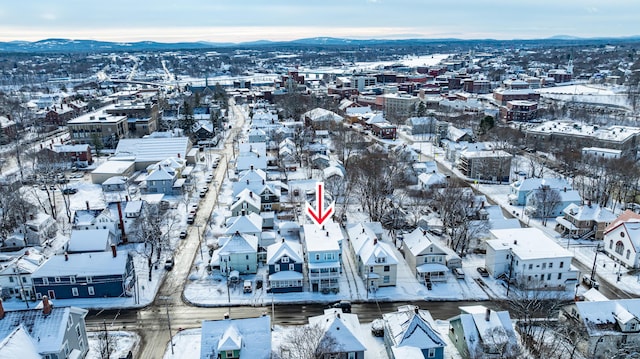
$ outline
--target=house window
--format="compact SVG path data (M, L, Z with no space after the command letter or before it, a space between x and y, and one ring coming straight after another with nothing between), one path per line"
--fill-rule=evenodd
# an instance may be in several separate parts
M14 278L13 277L9 277L9 282L12 283L14 282Z
M549 265L549 269L553 268L553 262L550 262Z
M71 276L70 279L70 283L76 283L76 278L73 276Z
M627 250L626 253L626 259L629 259L630 257L630 250Z
M624 244L620 241L618 241L615 246L615 252L621 256L624 250Z
M374 271L374 267L372 266L368 269L370 269L370 273L373 273Z
M320 259L320 254L316 254L315 257L316 261L319 261Z
M280 265L275 265L274 268L275 272L279 272L280 270Z
M76 326L76 332L79 339L81 339L82 335L81 334L80 326L78 323Z
M49 281L47 277L43 277L42 279L42 283L45 285L48 285L49 283Z
M533 267L533 264L529 264L528 270L529 269L530 271Z
M294 271L295 269L295 264L291 263L290 265L289 263L289 271Z
M390 276L384 276L383 279L383 283L389 283L390 281Z
M289 263L289 257L287 256L283 256L281 259L281 263Z
M250 270L250 266L248 264L246 267L247 272L248 271Z
M384 266L383 270L385 271L383 272L389 272L390 270L390 266L386 265L388 266Z
M249 255L246 255L245 259L248 260L249 259Z
M610 240L609 247L611 250L613 247L613 240Z
M21 279L23 283L27 283L27 278L25 277L21 277Z
M94 287L92 286L90 286L86 289L88 289L88 294L91 295L95 295Z
M78 288L74 287L72 289L72 295L75 296L79 296Z
M562 273L558 273L558 279L557 277L558 280L562 279Z
M559 268L563 268L564 262L560 262L559 264Z
M92 278L93 277L89 276L87 277L86 278L86 282L88 283L92 283Z
M231 350L227 351L226 352L226 358L233 358L234 356L234 352Z
M54 281L57 283L60 283L61 282L61 278L59 277L54 277Z
M428 353L428 358L434 358L436 355L436 349L434 348L429 348Z
M348 355L348 359L356 359L356 353L354 352L349 352Z
M551 273L547 274L547 280L550 280L551 278L551 274L549 274Z
M546 263L544 263L543 262L542 267L543 270L546 269Z

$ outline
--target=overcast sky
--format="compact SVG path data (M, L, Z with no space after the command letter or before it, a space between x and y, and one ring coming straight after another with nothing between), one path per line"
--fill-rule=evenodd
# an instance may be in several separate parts
M37 40L54 37L59 38L129 41L149 40L166 42L193 41L235 42L259 40L285 40L323 36L354 38L445 38L450 37L470 39L485 38L505 39L522 38L541 38L557 35L588 37L640 35L640 0L534 0L311 0L111 0L105 1L83 0L8 0L0 2L0 41L23 40Z

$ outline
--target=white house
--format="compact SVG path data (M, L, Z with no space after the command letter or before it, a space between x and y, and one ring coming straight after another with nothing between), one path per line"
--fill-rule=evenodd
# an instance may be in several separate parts
M558 190L571 189L571 185L566 180L557 178L529 178L525 179L521 179L515 182L510 185L510 193L508 198L511 205L524 206L526 203L526 199L529 193L542 187L543 186L548 186L549 188Z
M627 210L605 229L604 236L604 250L607 255L628 268L636 268L640 267L640 215L628 210Z
M363 223L359 223L350 227L348 231L351 247L352 255L358 267L358 273L365 282L367 290L374 291L379 287L392 286L396 286L397 270L398 260L391 245L378 239L375 233Z
M343 234L339 225L334 222L326 221L322 227L312 224L305 224L302 226L301 237L304 245L308 269L308 275L309 281L312 291L317 292L328 292L332 291L337 293L339 290L339 279L342 272L341 258Z
M44 262L45 258L41 253L31 247L20 256L3 265L0 269L0 287L2 290L2 296L6 298L14 296L22 300L29 299L34 299L35 295L31 278L31 274Z
M424 358L444 358L444 348L446 344L441 335L435 328L436 324L431 315L427 310L420 310L417 306L407 305L398 308L398 311L383 314L384 327L384 342L388 357L393 359Z
M271 358L271 323L269 315L256 318L230 319L211 321L207 320L202 322L200 359L223 358L243 358L266 359Z
M244 189L236 196L233 202L230 207L231 212L233 217L237 216L246 215L250 213L254 213L259 214L261 210L261 198L248 189Z
M508 229L492 230L491 233L496 239L486 241L485 267L493 278L505 275L517 284L530 288L558 288L563 289L577 284L579 270L571 265L573 254L559 245L538 228L519 228L517 229Z
M364 353L367 349L361 333L361 327L357 314L342 313L341 309L326 309L323 315L311 317L309 319L309 324L319 326L323 332L323 337L320 341L321 344L328 336L334 345L326 350L329 352L324 358L339 358L364 359Z

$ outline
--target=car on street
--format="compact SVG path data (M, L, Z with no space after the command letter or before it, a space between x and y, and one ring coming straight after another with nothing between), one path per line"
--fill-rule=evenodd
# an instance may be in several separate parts
M352 308L351 303L351 302L344 300L341 301L336 303L331 306L331 308L334 308L341 309L343 313L351 313Z
M66 195L69 195L77 193L79 191L75 188L67 188L63 189L62 193Z
M189 214L187 218L187 224L194 224L195 220L195 214Z
M587 286L590 288L598 289L599 287L599 282L593 278L588 274L584 274L582 278L582 282Z
M181 239L185 239L187 236L187 232L188 231L184 230L180 232L179 237Z
M165 268L167 270L172 270L174 265L174 261L173 257L170 258L165 261L164 269Z
M489 276L489 272L483 267L477 267L477 270L481 277L487 277Z
M205 190L201 190L199 193L199 197L202 198L204 198L206 196L206 192Z

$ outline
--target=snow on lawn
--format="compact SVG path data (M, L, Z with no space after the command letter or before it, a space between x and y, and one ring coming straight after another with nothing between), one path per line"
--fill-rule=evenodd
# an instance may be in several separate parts
M140 339L139 335L133 332L119 331L108 331L109 341L109 345L112 350L111 354L108 358L113 359L125 358L130 351L136 353L134 349L139 345ZM101 341L100 340L101 332L87 332L88 338L89 350L85 358L86 359L100 359L104 358L100 354Z
M173 338L173 353L170 346L171 342L167 344L167 349L165 350L164 359L200 358L201 340L201 328L197 328L195 329L190 329L184 330L176 334Z

